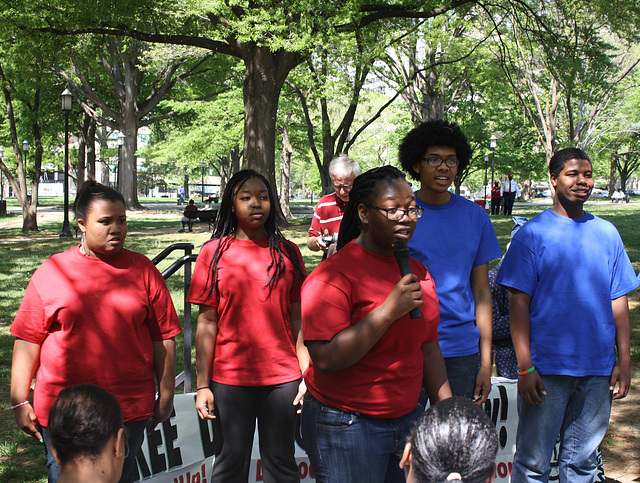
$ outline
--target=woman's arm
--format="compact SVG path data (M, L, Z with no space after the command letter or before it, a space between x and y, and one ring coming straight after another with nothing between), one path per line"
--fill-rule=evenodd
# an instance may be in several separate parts
M511 330L514 347L518 361L519 371L526 371L533 366L531 358L530 343L530 324L529 311L531 298L528 294L509 287L510 316L511 320ZM537 370L535 370L524 375L519 375L518 380L518 393L524 400L531 404L539 404L544 403L540 395L546 395L543 382Z
M476 377L476 383L474 393L474 400L483 403L487 400L491 387L492 345L492 299L488 276L488 262L472 269L470 282L475 304L475 310L476 324L480 332L480 340L479 344L480 354L480 368Z
M303 375L308 367L310 358L308 350L304 343L304 339L302 331L301 306L301 302L292 303L290 316L293 335L296 346L296 351L300 369ZM296 406L301 403L303 397L306 392L306 386L303 378L300 384L298 392L292 403Z
M211 378L210 370L215 352L215 347L218 328L218 322L217 307L204 305L200 305L196 331L196 357L197 379L196 409L201 419L214 419L214 398L213 394L209 388L209 381Z
M617 362L611 374L610 386L612 391L615 389L616 381L618 384L618 391L614 394L613 399L621 399L627 396L630 386L631 379L630 368L630 321L627 295L612 300L612 306L616 332Z
M444 360L438 342L435 342L422 345L423 359L423 385L429 397L431 404L435 404L439 401L452 397L452 394L448 380Z
M31 383L39 363L41 347L39 344L32 343L22 339L16 339L14 343L12 362L10 396L11 406L18 406L13 411L14 417L19 427L26 433L34 437L41 442L43 441L42 436L36 427L37 422L37 418L33 409L32 405L28 403L29 399ZM27 400L27 404L21 404L25 402Z
M175 389L175 337L160 341L153 341L154 363L154 370L158 388L158 396L155 403L153 419L149 429L153 429L157 424L162 422L169 418L173 409L173 404Z
M339 332L329 341L306 341L307 346L315 367L324 374L329 374L353 365L369 352L372 347L382 336L393 322L405 315L413 309L423 305L421 288L414 274L407 274L394 287L384 302L366 315L363 319Z

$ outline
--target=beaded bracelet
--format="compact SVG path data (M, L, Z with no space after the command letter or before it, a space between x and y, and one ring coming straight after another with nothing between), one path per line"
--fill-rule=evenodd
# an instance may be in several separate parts
M522 371L519 371L518 374L522 376L531 373L536 370L535 366L532 366L530 369Z
M16 409L27 404L29 404L29 401L27 400L25 401L15 405L12 405L10 408L11 410L15 410Z

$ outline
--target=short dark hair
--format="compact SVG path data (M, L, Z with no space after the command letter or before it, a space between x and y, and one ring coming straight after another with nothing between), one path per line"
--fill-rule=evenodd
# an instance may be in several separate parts
M80 457L95 457L99 456L111 438L116 436L119 430L124 428L123 418L120 405L114 396L104 389L92 384L79 384L64 388L59 394L50 411L48 425L52 447L55 449L59 465L63 466Z
M445 146L455 148L456 155L459 160L458 171L463 171L467 166L472 155L473 151L466 137L457 124L442 120L425 121L407 133L407 134L401 142L399 148L399 161L404 171L408 173L410 177L416 180L420 179L419 173L414 170L413 165L421 160L424 156L428 148L432 146Z
M494 424L481 407L465 397L454 397L439 402L426 410L421 417L410 439L412 445L411 454L411 468L418 482L445 482L451 473L459 473L464 483L484 483L494 468L498 447L498 437Z
M125 200L122 194L114 189L98 183L94 180L89 180L84 182L79 186L73 206L73 210L76 219L81 219L86 220L87 213L92 203L97 200L105 200L115 202L119 201L126 206Z
M555 153L550 160L548 169L550 174L554 174L557 178L567 162L573 159L583 159L589 161L591 164L591 161L587 154L583 150L576 148L565 148Z

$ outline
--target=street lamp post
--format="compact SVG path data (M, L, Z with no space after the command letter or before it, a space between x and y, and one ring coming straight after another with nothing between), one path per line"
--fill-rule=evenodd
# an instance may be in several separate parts
M61 233L59 235L60 238L69 238L73 236L70 229L68 212L69 206L69 184L68 180L69 170L69 155L68 151L69 137L68 127L69 121L69 114L72 108L72 93L66 88L61 95L62 103L61 107L65 117L65 134L64 185L64 197L63 220L63 225Z
M484 199L486 205L487 187L487 178L488 160L489 156L487 152L486 154L485 152L484 157L485 174L484 181Z
M205 164L203 160L201 163L202 172L201 185L201 203L204 203L204 174Z
M492 150L492 168L491 183L492 188L494 184L494 180L495 158L495 150L497 146L497 139L495 135L490 136L490 147Z

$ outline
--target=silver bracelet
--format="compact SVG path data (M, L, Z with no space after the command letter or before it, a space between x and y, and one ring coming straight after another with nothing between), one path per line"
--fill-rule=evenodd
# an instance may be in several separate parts
M29 404L29 401L27 400L25 401L15 405L12 405L10 408L11 410L15 410L16 409L27 404Z

